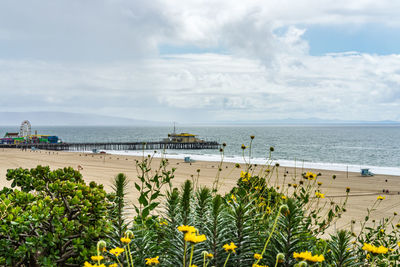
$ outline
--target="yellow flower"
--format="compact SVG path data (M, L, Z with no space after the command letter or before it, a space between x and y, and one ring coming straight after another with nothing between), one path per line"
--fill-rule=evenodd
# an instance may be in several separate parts
M263 188L260 186L255 186L254 189L257 190L261 190Z
M231 194L231 199L235 201L236 203L237 200L234 194Z
M109 267L118 267L118 265L119 264L115 263L108 266Z
M307 172L305 176L305 178L309 179L307 180L312 180L316 179L317 175L317 174L311 172Z
M400 242L399 242L397 244L400 248Z
M320 255L315 255L313 256L310 251L307 251L299 253L294 252L293 255L294 258L300 260L304 260L312 262L321 262L325 260L324 256L322 254Z
M246 179L250 178L250 174L247 172L241 171L240 177L243 178L248 178Z
M262 258L261 254L256 254L258 253L254 254L254 259L259 260L263 259Z
M124 249L122 248L117 247L115 248L110 250L109 252L117 257L123 252L124 252Z
M322 182L319 182L317 183L319 187L320 186L322 185Z
M106 266L105 264L101 264L99 265L95 264L93 265L86 261L84 264L84 267L106 267ZM109 267L117 267L117 265L109 265Z
M270 207L269 206L267 207L265 212L268 214L270 214L272 211Z
M102 256L91 256L91 259L94 261L99 261L105 258Z
M232 241L230 244L226 244L222 247L224 248L226 252L231 252L236 253L235 248L237 248L237 247Z
M366 256L366 259L370 259L370 255L369 252Z
M132 240L128 237L121 237L121 239L120 239L122 243L129 244L131 241Z
M381 245L382 246L377 247L373 245L366 243L364 243L364 247L363 245L362 249L375 254L386 254L388 252L388 248L385 247Z
M180 232L185 233L189 233L196 232L196 228L192 226L186 225L180 225L182 226L178 226L177 228Z
M189 267L199 267L197 265L193 264Z
M284 200L288 199L287 198L287 197L283 195L280 197Z
M168 222L166 221L162 221L159 223L161 227L162 226L164 225L167 226L168 224Z
M160 263L158 259L159 257L158 255L157 257L151 258L147 258L145 259L146 263L146 265L156 265Z
M317 192L315 193L316 197L317 198L325 198L324 194Z
M194 244L202 242L206 240L206 236L204 234L202 235L197 235L196 233L192 232L190 233L186 233L184 237L185 242L186 241Z
M208 253L207 252L206 257L212 259L214 257L212 253Z
M261 202L257 205L260 207L262 207L266 205L266 203L262 202Z
M384 200L386 198L383 196L379 196L378 195L377 200Z

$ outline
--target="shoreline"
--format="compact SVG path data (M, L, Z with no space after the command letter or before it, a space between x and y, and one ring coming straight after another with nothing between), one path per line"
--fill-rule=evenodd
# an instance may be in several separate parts
M360 173L361 168L366 168L375 174L383 175L400 176L400 168L394 167L390 167L363 165L359 165L339 163L311 162L300 160L296 161L292 160L274 159L272 164L278 163L283 167L295 168L314 169L325 171L335 171ZM170 159L182 159L185 157L189 157L196 161L219 162L221 161L221 156L214 154L201 154L179 153L166 153L165 156ZM141 157L144 151L120 151L102 150L108 154L124 156L136 156ZM245 164L243 157L235 156L224 156L223 162L236 163ZM254 164L264 164L269 160L265 158L260 158L252 157L250 161ZM149 150L144 153L146 155L151 154L158 158L162 157L162 152L158 151L155 153ZM90 151L82 151L79 153L93 153Z
M79 164L82 168L80 172L87 183L91 181L103 184L106 191L110 192L113 178L119 173L125 173L130 181L130 186L127 197L129 203L137 203L137 195L134 189L133 182L137 181L137 176L135 164L135 160L141 160L141 156L105 154L93 154L78 152L36 151L26 151L7 149L0 149L0 189L4 186L10 187L10 182L6 180L6 170L20 167L25 168L33 168L39 165L48 166L52 169L62 168L70 166L77 170ZM325 194L325 202L333 201L338 202L344 201L346 186L351 188L346 208L347 210L335 225L334 229L349 228L351 220L362 221L379 194L387 198L380 202L376 211L370 217L377 220L386 217L390 217L395 212L400 214L400 183L398 183L400 176L390 175L376 175L372 177L361 177L360 173L303 168L303 171L321 172L323 174L317 179L322 183L321 192ZM219 162L205 161L197 161L190 163L184 163L183 158L178 159L169 159L169 168L176 168L175 177L172 185L179 188L184 181L198 176L197 169L200 169L199 178L199 185L211 187L217 173ZM219 193L224 194L234 187L244 166L239 169L235 168L235 163L223 162L221 169L221 186ZM280 166L269 183L273 186L298 182L301 178L302 169ZM158 166L160 158L153 158L153 166ZM262 165L258 165L255 169L255 173L261 171ZM382 190L389 190L389 194L383 193ZM336 179L331 178L336 174ZM358 225L353 226L356 230Z

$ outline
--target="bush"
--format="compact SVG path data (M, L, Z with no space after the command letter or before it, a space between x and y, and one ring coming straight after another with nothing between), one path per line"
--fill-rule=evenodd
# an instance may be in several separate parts
M4 188L0 193L0 220L0 264L10 266L80 266L82 262L96 251L96 242L105 236L109 225L107 218L107 209L109 205L106 199L106 194L102 185L98 185L92 182L88 187L84 182L79 172L71 168L67 168L51 171L49 167L40 166L30 170L21 168L7 171L7 180L12 181L12 188L19 186L20 190L16 189Z

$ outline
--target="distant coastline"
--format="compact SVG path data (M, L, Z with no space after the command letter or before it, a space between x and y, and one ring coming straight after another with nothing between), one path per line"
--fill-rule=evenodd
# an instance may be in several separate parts
M11 126L27 119L31 121L33 125L42 126L172 126L173 122L165 121L160 121L142 118L132 118L122 117L115 115L104 115L84 113L60 112L37 111L35 112L0 112L0 126ZM312 126L319 125L391 125L400 126L400 121L388 120L373 121L353 120L339 120L315 118L287 118L283 119L250 120L246 121L240 120L235 121L229 120L207 121L198 121L192 122L186 121L178 122L178 126L263 126L274 125L289 126L310 125Z

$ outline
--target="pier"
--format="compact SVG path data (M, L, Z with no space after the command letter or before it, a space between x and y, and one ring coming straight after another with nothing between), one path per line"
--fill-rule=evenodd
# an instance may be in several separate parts
M157 150L172 149L176 150L181 149L187 150L198 149L217 149L220 147L219 143L214 141L208 142L190 142L186 143L164 142L116 142L94 143L32 143L10 144L0 144L0 148L34 149L48 150L61 151L91 151L95 149L100 150Z

